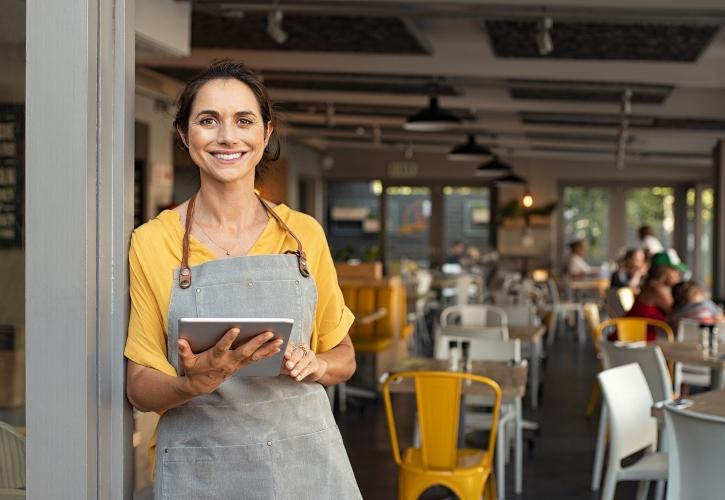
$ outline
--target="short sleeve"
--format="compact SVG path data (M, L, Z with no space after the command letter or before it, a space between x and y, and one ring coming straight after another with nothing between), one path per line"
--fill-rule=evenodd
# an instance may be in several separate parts
M124 354L126 358L141 365L156 369L164 373L175 376L177 372L167 360L166 336L163 324L163 318L146 269L149 263L145 261L144 255L148 255L142 241L134 233L132 237L129 255L130 292L131 303L128 333Z
M337 279L337 275L324 232L318 224L317 228L319 232L318 236L321 246L318 262L315 271L315 279L318 293L318 297L312 342L311 348L316 352L326 352L338 345L347 335L355 317L346 305Z

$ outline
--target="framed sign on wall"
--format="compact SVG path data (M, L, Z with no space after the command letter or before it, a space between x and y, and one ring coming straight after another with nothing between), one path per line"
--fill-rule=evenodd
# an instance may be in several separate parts
M24 196L24 106L16 104L0 104L0 248L23 247Z

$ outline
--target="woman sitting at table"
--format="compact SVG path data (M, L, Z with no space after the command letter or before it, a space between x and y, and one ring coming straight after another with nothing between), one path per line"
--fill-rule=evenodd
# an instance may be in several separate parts
M651 268L647 276L640 292L636 297L633 306L624 316L629 317L647 318L661 321L665 321L667 314L671 311L673 303L672 288L680 279L679 271L675 268L665 264L660 264ZM656 329L653 327L648 327L647 334L647 341L653 341L656 337Z
M672 327L676 330L681 320L686 319L690 319L698 321L701 323L716 323L725 321L725 316L722 309L706 297L704 290L694 281L687 281L676 284L673 288L673 308L668 320Z
M570 279L580 279L588 277L594 274L594 271L585 259L587 253L588 247L584 240L575 240L569 244L570 253L567 261L566 270L567 274Z
M640 248L631 248L626 251L620 263L619 269L612 274L610 282L610 286L614 288L630 287L636 290L639 288L642 281L647 272L647 265L644 253Z

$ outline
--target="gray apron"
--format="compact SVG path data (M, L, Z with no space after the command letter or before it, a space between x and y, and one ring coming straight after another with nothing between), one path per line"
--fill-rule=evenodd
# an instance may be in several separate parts
M155 498L159 500L244 499L361 499L360 493L324 388L319 383L297 382L285 374L277 377L231 377L210 394L199 396L181 406L167 411L160 419L157 436ZM237 257L212 261L192 268L188 267L188 243L194 199L189 202L182 266L175 271L173 289L168 312L168 358L177 370L178 319L184 317L294 317L294 325L290 341L309 346L317 298L316 286L308 271L301 243L278 216L260 199L266 210L297 242L299 250L286 254Z

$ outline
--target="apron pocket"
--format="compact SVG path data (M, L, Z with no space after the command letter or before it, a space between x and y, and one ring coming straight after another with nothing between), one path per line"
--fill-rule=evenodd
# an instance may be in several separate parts
M162 460L160 477L156 477L161 487L161 499L168 500L270 499L275 497L270 448L266 443L238 446L208 447L188 447L166 448L160 453Z
M344 500L350 498L361 498L337 425L324 430L274 442L271 448L273 475L276 481L275 487L278 499L311 498Z

